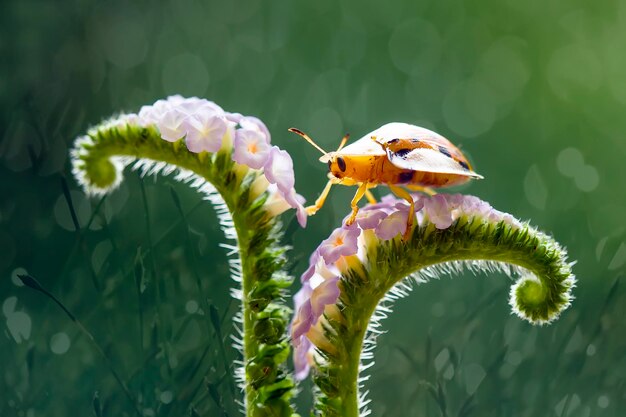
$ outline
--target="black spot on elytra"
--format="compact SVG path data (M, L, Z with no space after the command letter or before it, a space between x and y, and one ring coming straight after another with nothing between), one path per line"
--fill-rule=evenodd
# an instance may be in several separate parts
M463 161L458 161L459 165L463 168L467 170L469 170L469 167L467 163Z
M421 141L421 140L414 138L410 140L412 141L410 142L415 143L420 143Z
M408 172L404 172L400 173L398 179L399 183L409 183L413 178L415 172L413 171L406 171Z
M337 163L339 168L342 172L345 172L346 168L346 164L343 158L342 157L338 157L337 159Z
M393 144L398 142L399 140L400 139L396 138L394 139L393 139L389 141L388 140L388 144Z
M400 157L403 158L409 153L410 153L412 149L407 148L403 148L396 151L395 154Z
M440 153L441 153L448 157L451 157L451 155L449 151L445 147L441 146L438 147Z

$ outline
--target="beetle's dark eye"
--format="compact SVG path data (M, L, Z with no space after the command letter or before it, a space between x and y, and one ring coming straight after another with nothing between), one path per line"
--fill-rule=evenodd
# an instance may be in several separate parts
M343 158L339 157L337 158L337 162L339 169L343 172L345 172L346 168L346 164Z
M328 162L329 171L332 170L332 162L330 159Z

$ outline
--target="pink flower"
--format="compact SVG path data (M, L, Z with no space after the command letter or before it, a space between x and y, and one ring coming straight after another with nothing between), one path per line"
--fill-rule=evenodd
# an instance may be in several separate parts
M357 253L357 240L361 231L355 223L353 225L335 229L329 237L320 244L319 249L319 253L327 264L335 263L341 256L349 256Z
M254 130L244 129L239 129L235 131L234 150L232 157L234 161L240 164L246 165L254 169L261 169L267 162L269 158L271 148L267 142L262 132Z
M295 208L297 211L297 218L299 223L302 227L306 227L307 215L303 205L305 201L303 197L295 192L295 189L291 188L287 194L278 189L277 184L271 184L266 188L269 195L264 205L265 210L273 216L278 216L290 208Z
M321 257L318 250L315 250L311 255L309 261L309 266L306 271L302 274L300 280L302 284L307 283L316 272L316 265L321 258Z
M315 324L322 315L326 306L331 304L335 304L340 295L340 291L338 284L340 278L337 276L332 278L324 280L322 283L313 289L310 299L311 306L314 319L313 324Z
M297 312L294 320L291 327L291 335L293 343L297 346L300 341L300 336L304 335L308 332L311 327L317 320L314 316L312 312L312 306L310 300L306 300L300 307Z
M381 209L372 209L368 210L360 210L357 215L356 222L362 230L375 229L382 220L387 217L387 213Z
M139 118L142 120L144 125L153 124L157 123L166 112L174 108L174 105L166 100L159 100L154 103L155 104L142 106L138 114Z
M409 210L405 209L403 210L399 209L382 220L375 230L376 236L384 241L392 239L398 235L403 234L406 230Z
M285 193L288 193L290 189L293 189L295 184L295 179L293 167L293 162L289 154L285 151L273 146L271 149L269 158L264 167L264 173L270 183L277 185L279 189Z
M222 140L227 131L227 123L224 117L216 113L207 111L205 112L200 112L186 118L184 122L184 127L187 132L186 141L187 147L191 152L198 153L205 151L210 152L216 152L222 147Z
M175 103L178 108L188 114L191 115L202 113L213 113L225 116L225 112L220 106L213 102L205 99L201 99L196 97L176 99L177 100L172 100L172 98L177 96L172 96L168 97L168 101Z
M238 121L242 129L256 130L263 134L265 141L269 144L271 141L271 136L269 131L265 124L259 119L253 116L245 116Z
M160 117L156 122L157 127L163 139L170 142L174 142L185 136L186 132L183 125L184 120L187 116L187 114L176 108L172 108L164 113Z
M310 299L311 295L313 291L309 282L304 282L302 288L293 296L294 302L294 311L298 311L303 304Z
M424 209L430 221L439 229L445 229L451 226L454 220L446 197L442 194L437 194L437 195L424 199Z
M309 374L312 360L313 349L313 345L306 336L301 336L299 342L295 345L297 346L294 350L293 360L294 360L295 375L295 379L298 381L304 380Z

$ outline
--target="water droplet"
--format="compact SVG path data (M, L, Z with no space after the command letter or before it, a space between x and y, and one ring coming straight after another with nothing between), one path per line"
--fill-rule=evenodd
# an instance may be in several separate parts
M567 177L574 178L577 174L580 168L584 166L584 159L582 153L576 148L571 147L562 150L557 157L557 168L561 174Z
M599 184L599 176L598 172L596 168L590 165L584 165L578 172L575 177L575 183L577 187L581 190L585 192L590 192L596 189Z
M14 313L17 302L17 297L15 296L11 296L6 299L3 303L2 308L3 314L7 317Z
M170 391L165 391L161 393L159 397L160 401L164 404L168 404L172 402L174 398L174 397L173 393Z
M6 324L12 337L18 344L29 339L31 334L32 322L29 315L23 312L14 312L8 316Z
M194 300L190 300L186 303L185 307L186 311L190 314L194 314L198 312L199 306L198 302Z
M546 185L538 168L537 165L532 165L529 169L524 180L524 191L530 204L537 208L542 210L546 207L548 192Z
M485 370L479 364L473 363L465 366L463 372L466 388L468 395L473 395L476 391L484 378L486 374Z
M592 356L596 354L596 350L597 350L594 344L589 344L586 350L587 357L588 356Z
M599 396L597 403L599 405L597 406L604 409L608 407L610 403L610 401L609 397L605 395L603 395Z
M71 341L68 335L64 332L59 332L52 336L50 340L50 348L52 352L58 355L65 354L69 349L71 345Z

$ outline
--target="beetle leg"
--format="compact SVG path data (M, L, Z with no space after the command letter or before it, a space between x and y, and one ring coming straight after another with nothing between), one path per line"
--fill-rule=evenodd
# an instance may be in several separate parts
M425 193L429 195L430 196L436 195L438 193L429 187L426 187L413 184L405 184L405 187L413 191L417 191Z
M322 208L329 193L332 185L337 183L331 179L327 183L325 187L320 195L315 202L315 204L305 208L306 212L309 216L313 215Z
M405 190L397 186L389 184L390 190L397 196L405 200L410 204L405 233L404 232L403 239L404 241L408 240L411 230L413 222L415 216L414 203L412 196Z
M356 219L357 214L359 210L358 203L366 193L367 189L367 181L360 184L354 197L351 202L352 213L350 217L346 222L348 226L352 225Z
M377 202L376 198L375 197L369 189L368 188L365 192L365 196L370 204L376 204Z

